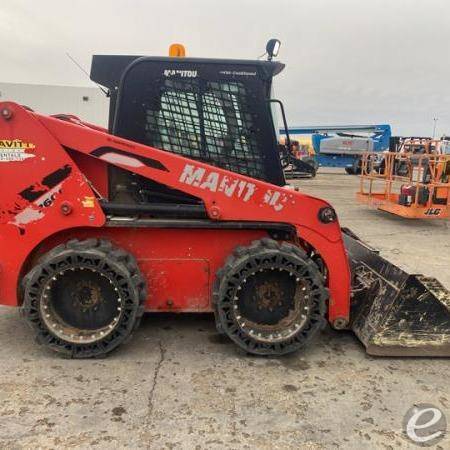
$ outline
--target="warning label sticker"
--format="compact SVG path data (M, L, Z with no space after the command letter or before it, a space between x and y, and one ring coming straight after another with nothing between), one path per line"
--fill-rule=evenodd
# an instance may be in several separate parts
M35 148L34 144L25 142L20 139L8 140L0 139L0 162L6 162L23 161L29 158L35 157L35 154L31 151Z

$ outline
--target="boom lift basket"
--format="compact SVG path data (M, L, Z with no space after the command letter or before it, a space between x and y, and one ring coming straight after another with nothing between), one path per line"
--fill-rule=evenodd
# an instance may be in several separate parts
M384 154L384 159L379 166L374 154L368 153L364 155L362 165L362 173L360 179L360 189L357 195L357 201L376 207L381 210L407 218L443 219L449 217L450 193L450 155L446 154L425 153L421 154L396 152L389 152Z

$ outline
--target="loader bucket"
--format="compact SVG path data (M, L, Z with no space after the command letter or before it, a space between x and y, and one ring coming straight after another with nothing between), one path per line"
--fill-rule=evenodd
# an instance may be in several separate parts
M364 243L348 229L342 229L352 272L352 294L350 326L366 348L367 353L372 355L389 356L450 356L450 292L435 279L419 275L411 275L381 257L378 252Z

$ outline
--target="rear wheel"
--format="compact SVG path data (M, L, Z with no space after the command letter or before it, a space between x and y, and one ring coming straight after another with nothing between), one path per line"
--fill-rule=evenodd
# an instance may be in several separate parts
M362 159L360 158L356 158L353 163L352 166L345 167L345 170L347 174L354 175L360 175L362 172Z
M218 273L214 293L216 321L219 332L225 333L237 344L249 353L264 355L279 355L296 351L313 338L325 323L326 300L328 295L322 276L316 264L300 249L292 244L282 243L269 239L262 239L247 247L239 247L228 259L225 265Z
M101 357L116 348L128 338L137 326L144 311L146 292L144 280L132 255L113 246L109 241L93 239L82 241L74 240L56 247L41 258L38 263L25 277L23 283L24 298L22 312L36 333L38 342L69 357L76 358Z

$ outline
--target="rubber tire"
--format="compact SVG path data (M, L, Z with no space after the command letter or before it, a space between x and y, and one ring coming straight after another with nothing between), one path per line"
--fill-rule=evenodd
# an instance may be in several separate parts
M362 159L360 158L355 160L354 161L353 165L349 167L345 167L345 170L347 174L352 175L360 175L362 172Z
M249 247L237 247L227 259L224 266L218 271L214 286L213 297L217 331L221 334L225 334L242 349L251 354L260 355L281 355L294 352L308 344L326 324L326 303L329 296L328 290L324 284L324 279L316 263L300 248L292 244L279 242L269 238L265 238L253 242ZM266 257L275 254L283 254L292 260L296 260L298 264L303 266L310 276L308 281L314 289L315 295L314 307L309 311L309 317L307 325L294 337L284 344L262 344L243 331L236 323L230 326L230 320L223 308L223 301L229 288L228 281L242 268L246 265L250 258L259 257Z
M22 280L23 301L21 309L22 314L36 334L36 339L38 343L68 358L80 359L85 358L102 358L131 338L132 332L137 329L144 312L147 295L146 283L133 256L127 252L114 246L110 241L97 239L79 240L75 239L59 245L41 257L37 263ZM89 344L83 344L67 342L54 334L48 329L41 317L39 310L39 301L43 291L39 287L58 270L57 264L74 256L85 258L95 258L107 263L113 276L121 276L121 284L126 292L126 309L114 331L105 337Z

